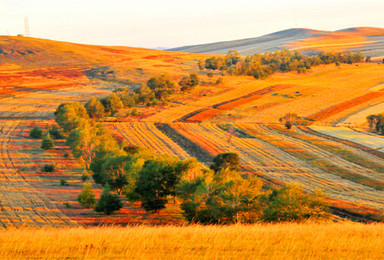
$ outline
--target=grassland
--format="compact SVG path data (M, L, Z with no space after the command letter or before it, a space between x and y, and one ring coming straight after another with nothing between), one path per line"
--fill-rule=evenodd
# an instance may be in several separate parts
M44 259L143 259L382 259L384 255L382 248L384 241L384 227L381 223L368 225L351 223L287 224L269 224L246 226L237 225L231 226L190 226L182 227L170 226L152 227L140 226L123 228L115 227L94 228L38 229L17 229L0 230L0 259L31 259L35 258Z

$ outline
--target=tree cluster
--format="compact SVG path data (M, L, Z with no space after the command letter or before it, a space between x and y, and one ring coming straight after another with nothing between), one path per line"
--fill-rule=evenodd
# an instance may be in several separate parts
M94 181L105 188L100 199L96 202L89 184L85 184L83 190L79 195L78 200L84 207L95 207L96 211L110 214L122 206L120 196L125 195L130 202L139 201L144 209L149 212L157 212L165 208L170 199L180 199L184 217L190 222L196 222L204 224L226 224L238 222L251 223L262 220L273 221L284 220L291 221L324 216L327 208L322 193L307 194L298 186L291 186L271 191L264 188L260 179L250 176L242 176L239 171L240 167L240 157L234 153L228 153L220 154L214 158L210 169L195 159L180 160L176 158L162 155L156 155L144 148L126 145L123 141L119 144L108 130L100 124L90 119L85 107L75 103L66 103L59 106L55 114L57 123L61 127L74 156L84 163L87 170L92 172ZM289 210L284 211L275 207L288 207ZM280 210L285 213L279 215Z
M227 72L230 75L248 75L253 76L257 79L263 79L276 72L285 72L296 71L299 73L306 73L312 66L316 66L322 64L339 63L346 63L350 64L360 62L364 62L364 57L361 52L355 53L350 52L346 53L336 53L322 52L315 56L307 56L302 54L298 51L292 51L285 49L283 50L277 50L274 52L267 52L263 54L256 54L242 58L236 51L230 51L225 57L212 57L198 63L200 69L219 70Z
M239 165L238 155L231 153L221 154L214 158L214 162L210 170L203 170L201 174L190 180L184 179L178 187L178 192L182 202L181 206L185 219L192 223L211 224L252 223L260 221L300 221L311 218L317 219L329 217L328 207L323 193L319 191L312 193L306 193L301 186L295 184L285 186L281 188L270 190L264 188L260 179L249 175L244 176L237 170Z

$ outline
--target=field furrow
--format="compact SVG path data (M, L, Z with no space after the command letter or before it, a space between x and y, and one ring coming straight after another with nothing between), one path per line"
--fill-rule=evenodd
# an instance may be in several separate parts
M2 226L8 227L12 226L16 227L23 226L37 227L48 226L53 226L57 227L62 226L74 224L57 208L56 204L51 201L42 193L31 185L20 173L28 160L28 156L16 146L15 138L20 138L23 130L26 127L19 121L7 120L9 121L1 121L0 144L0 172L1 176L0 183L0 222Z
M384 209L384 192L348 180L314 167L310 164L293 156L277 147L259 139L253 138L246 138L232 137L231 142L228 142L228 134L214 124L187 124L179 123L177 124L171 124L173 128L182 134L186 132L186 137L190 137L192 141L216 154L220 152L235 152L239 154L242 160L242 165L250 169L257 174L264 176L286 183L298 182L302 184L309 190L320 188L331 198L355 203L362 206L369 206L381 209Z
M115 123L109 126L113 128L114 131L125 139L130 145L144 146L160 154L167 154L173 156L177 156L182 159L190 158L191 156L175 142L159 130L153 123L139 122L123 122L121 123Z

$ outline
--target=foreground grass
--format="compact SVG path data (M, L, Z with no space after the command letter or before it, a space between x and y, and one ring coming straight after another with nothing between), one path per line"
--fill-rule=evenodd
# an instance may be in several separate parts
M261 224L249 226L242 225L224 226L194 226L178 227L174 226L152 227L145 226L129 227L111 227L51 229L8 229L0 230L0 259L26 259L30 258L49 259L65 258L76 259L108 259L112 258L139 259L282 259L384 259L383 247L384 243L384 224L330 223L320 224Z

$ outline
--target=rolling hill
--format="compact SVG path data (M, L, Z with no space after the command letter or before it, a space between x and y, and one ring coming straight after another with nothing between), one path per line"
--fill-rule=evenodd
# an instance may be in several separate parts
M299 28L285 30L266 35L259 37L237 40L187 46L169 49L169 51L174 51L211 54L224 54L231 50L236 50L242 55L250 55L256 53L262 53L268 51L273 51L286 48L293 50L299 50L307 54L312 54L316 52L324 50L331 51L362 51L365 56L379 57L384 55L384 29L380 28L366 27L357 27L355 28L350 28L333 32L329 31L323 31Z

